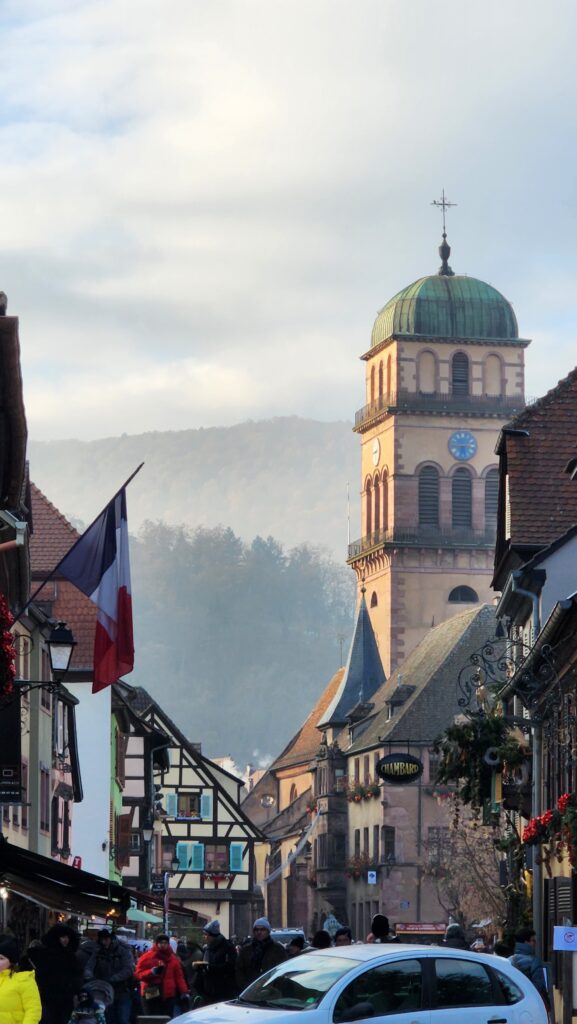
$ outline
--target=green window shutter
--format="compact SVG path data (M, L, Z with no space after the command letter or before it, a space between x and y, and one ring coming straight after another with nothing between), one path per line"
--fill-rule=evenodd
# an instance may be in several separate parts
M200 808L200 815L202 819L208 819L212 818L213 812L213 800L212 793L205 793L201 795Z
M233 842L230 846L229 869L232 872L241 872L243 869L243 850L244 846L243 843Z
M190 862L189 844L185 842L178 842L176 845L176 853L179 863L179 871L188 871Z
M194 872L202 872L204 869L204 845L201 843L191 843L191 870Z
M165 797L166 812L168 817L174 818L177 817L178 809L178 798L177 794L173 793L168 793Z

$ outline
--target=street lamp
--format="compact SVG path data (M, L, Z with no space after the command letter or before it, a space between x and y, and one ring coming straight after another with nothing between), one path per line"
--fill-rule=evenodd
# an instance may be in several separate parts
M14 693L25 695L35 690L40 690L52 694L57 693L69 669L74 649L77 645L72 632L64 622L58 622L52 628L50 634L46 640L46 645L48 649L51 673L51 680L14 679ZM30 644L30 639L24 635L18 636L14 635L14 645L17 651L20 643ZM1 695L8 701L11 695L5 693Z
M141 829L144 842L148 844L152 841L154 830L152 821L148 817L143 824Z
M51 669L54 680L58 683L60 683L68 671L76 642L71 630L67 626L65 622L58 622L53 628L47 641Z

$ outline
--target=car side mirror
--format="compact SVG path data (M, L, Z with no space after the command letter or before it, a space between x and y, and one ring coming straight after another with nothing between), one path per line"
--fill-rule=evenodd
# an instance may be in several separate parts
M368 1001L360 1002L345 1010L339 1017L339 1024L345 1024L345 1022L352 1022L375 1016L374 1015L374 1006Z

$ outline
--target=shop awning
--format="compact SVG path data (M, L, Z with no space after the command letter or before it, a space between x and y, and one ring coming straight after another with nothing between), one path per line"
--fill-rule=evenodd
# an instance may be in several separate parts
M162 927L163 923L163 919L159 917L134 907L130 907L126 913L126 917L128 921L156 924Z
M15 846L0 838L0 879L7 889L52 910L86 916L121 917L130 906L131 895L128 889L110 880L73 867Z
M187 917L194 923L202 925L208 922L210 918L190 907L185 906L183 903L170 901L166 909L168 913L172 915ZM164 898L163 894L159 894L148 891L143 891L131 890L131 897L137 902L144 905L150 909L164 913Z

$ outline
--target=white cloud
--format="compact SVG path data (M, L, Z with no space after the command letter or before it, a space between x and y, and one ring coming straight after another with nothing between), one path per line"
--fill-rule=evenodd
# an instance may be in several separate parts
M448 1L441 12L426 0L366 0L354 5L346 0L141 0L15 0L4 4L0 18L3 39L0 188L5 199L0 244L0 286L9 294L9 311L20 315L27 410L32 437L83 436L231 422L240 418L297 412L319 417L350 416L363 400L363 373L356 357L366 348L375 311L402 285L437 268L438 216L428 205L443 185L459 206L450 216L453 267L490 281L514 302L522 334L537 338L528 353L527 391L537 394L571 369L574 321L576 92L572 50L577 10L569 0L549 4Z

